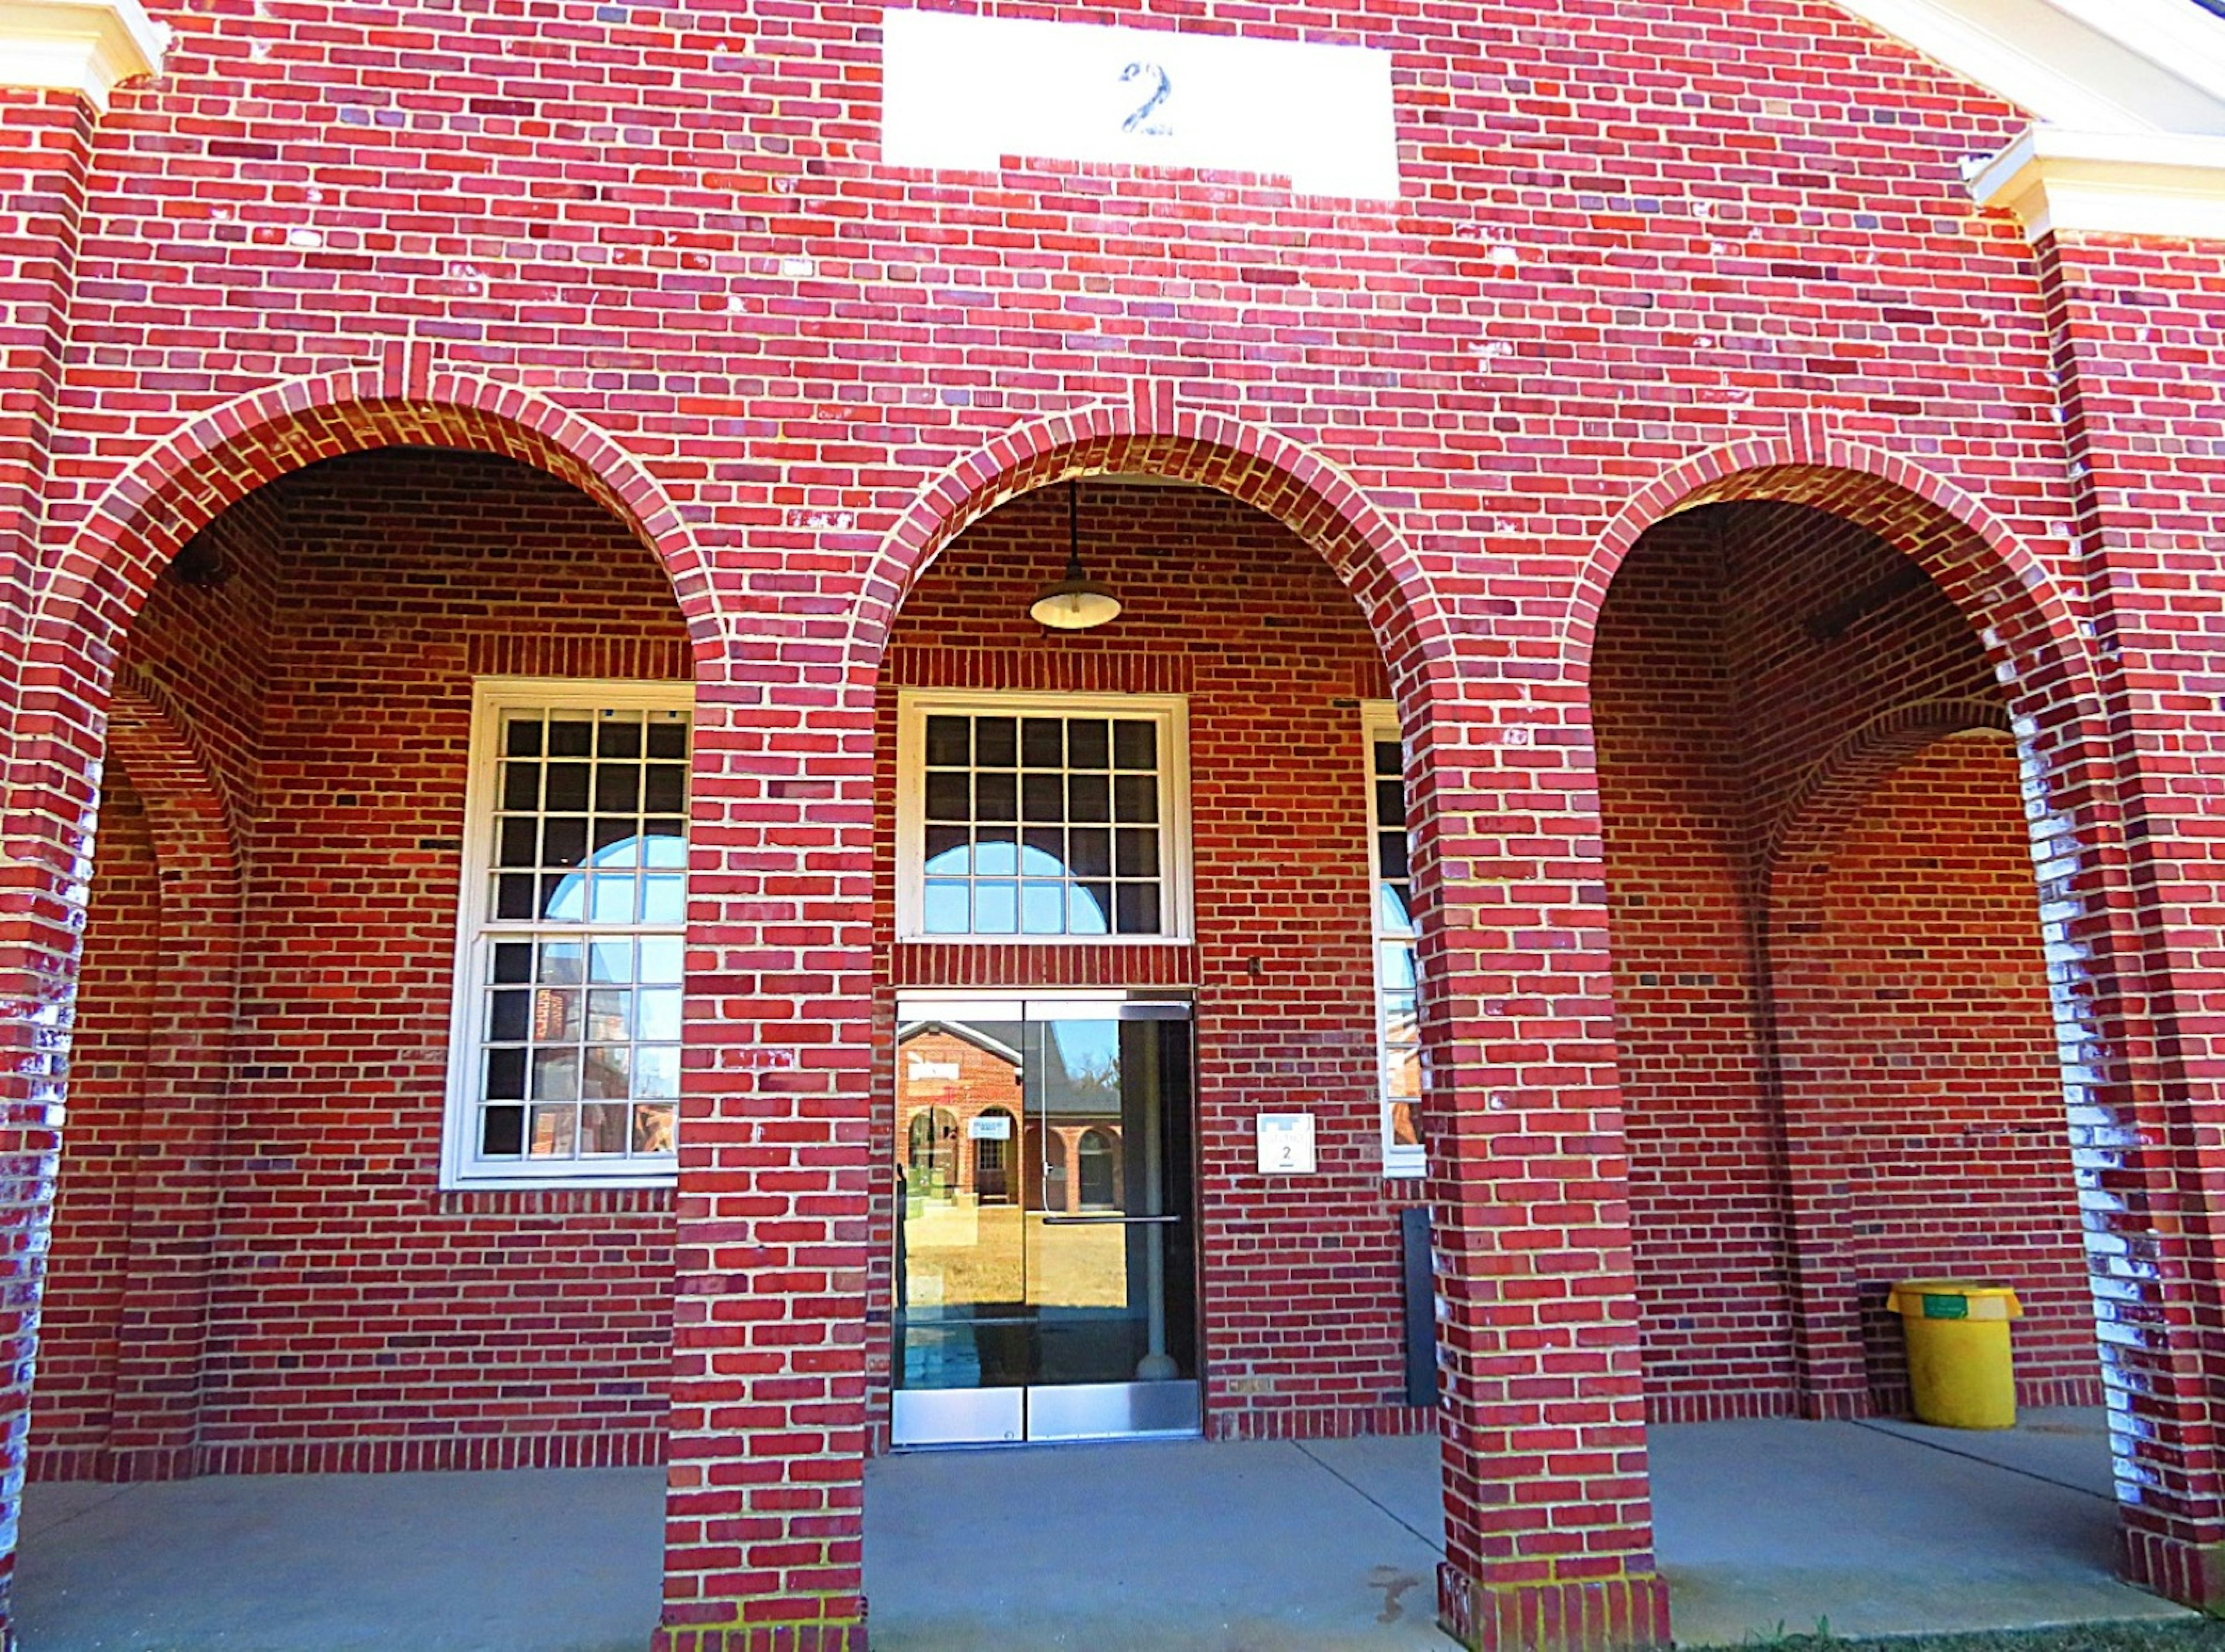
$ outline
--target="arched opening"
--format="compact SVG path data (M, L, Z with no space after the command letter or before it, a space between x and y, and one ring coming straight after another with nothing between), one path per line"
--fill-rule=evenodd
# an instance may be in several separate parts
M1909 1412L1908 1353L1886 1293L1900 1279L1957 1276L2013 1287L2022 1300L2017 1389L2024 1405L2089 1408L2040 1415L2041 1427L2084 1435L2095 1484L2108 1485L2108 1427L2057 1052L2058 1025L2032 860L2033 771L2006 733L2016 715L2060 743L2070 712L2033 661L2031 616L2008 606L1986 546L1943 513L1869 478L1789 470L1733 479L1645 531L1622 561L1601 607L1589 676L1610 902L1619 1074L1630 1143L1632 1224L1650 1420L1760 1430L1707 1448L1811 1459L1843 1449L1856 1478L1904 1441L1810 1432L1796 1451L1766 1431L1796 1417L1888 1428ZM1677 1565L1679 1435L1656 1432L1664 1564ZM2017 1551L1979 1509L1959 1531L1990 1563ZM2096 1519L2082 1492L2065 1491L2074 1522ZM1848 1516L1812 1486L1817 1521ZM1684 1636L1727 1627L1679 1622Z
M960 1090L948 1104L974 1135L976 1197L886 1210L875 1248L893 1259L891 1351L871 1402L894 1446L1201 1434L1233 1450L1303 1434L1330 1459L1363 1436L1399 1435L1395 1459L1424 1503L1439 1487L1432 1408L1407 1403L1401 1210L1422 1201L1427 1117L1416 1092L1416 897L1399 689L1418 704L1422 665L1393 619L1398 588L1371 548L1274 473L1182 442L1111 440L1051 450L978 484L922 566L891 572L903 594L878 656L877 912L881 1026L895 1028L893 1100L877 1106L877 1154L905 1153L904 1111L930 1076ZM972 1576L983 1562L967 1522L923 1522L907 1500L928 1483L900 1457L868 1481L868 1529L902 1531L903 1547L867 1548L876 1630L900 1639L922 1601L907 1580ZM1030 604L1067 565L1071 523L1088 574L1119 596L1121 617L1100 629L1059 634L1030 618ZM1091 1507L1044 1507L1017 1541L1058 1545L1039 1567L995 1544L999 1578L1025 1569L1049 1587L1093 1546ZM1016 1211L998 1208L986 1154L1008 1117L1021 1155ZM1262 1167L1263 1117L1308 1136L1308 1155ZM1029 1484L991 1459L974 1517L996 1521L999 1487Z
M1013 1204L1019 1195L1017 1183L1017 1145L1015 1140L1016 1122L1011 1113L1000 1107L988 1107L975 1114L972 1121L971 1142L973 1166L973 1182L978 1201L984 1206Z
M319 459L297 429L259 432L220 485L267 468L262 484L186 532L122 630L77 1020L72 1099L46 1332L31 1446L41 1478L140 1478L484 1469L634 1471L580 1518L642 1565L620 1588L537 1579L616 1638L648 1638L659 1615L656 1554L671 1345L672 1219L693 675L689 632L669 575L635 528L574 483L499 452L378 445L375 420ZM462 1566L530 1565L532 1515L493 1477L424 1502L423 1519ZM33 1636L48 1594L34 1522L18 1599ZM101 1203L130 1212L120 1251ZM132 1144L128 1168L105 1149L111 1135Z
M1109 1130L1093 1128L1083 1132L1075 1145L1080 1206L1084 1210L1106 1211L1119 1207L1119 1177L1116 1136Z

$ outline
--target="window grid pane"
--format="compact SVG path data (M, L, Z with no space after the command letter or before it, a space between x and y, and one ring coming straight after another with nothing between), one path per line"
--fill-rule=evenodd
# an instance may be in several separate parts
M689 719L681 710L514 708L502 713L487 922L482 934L474 1156L532 1172L583 1163L671 1162L678 1113Z
M1376 946L1377 1016L1381 1095L1386 1142L1392 1147L1418 1149L1422 1146L1414 1115L1422 1089L1418 1018L1419 982L1401 744L1398 739L1371 737L1369 740L1368 801L1372 880L1372 921Z
M1167 927L1159 728L1157 720L1111 715L935 713L927 716L923 743L922 927L929 935L1126 937L1163 934Z

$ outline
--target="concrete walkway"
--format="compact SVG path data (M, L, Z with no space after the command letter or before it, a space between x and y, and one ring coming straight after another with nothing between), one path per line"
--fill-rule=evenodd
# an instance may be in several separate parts
M867 1578L876 1652L954 1652L990 1647L1091 1649L1093 1652L1445 1652L1431 1618L1441 1533L1433 1440L1218 1445L1177 1443L905 1456L873 1464L868 1474ZM652 1471L213 1479L143 1486L40 1485L28 1497L17 1589L25 1652L642 1652L657 1613L662 1476ZM2181 1615L2109 1577L2112 1520L2106 1445L2095 1414L2044 1412L2009 1435L1962 1434L1901 1424L1738 1423L1654 1430L1658 1541L1680 1643L1729 1645L1827 1625L1840 1636Z

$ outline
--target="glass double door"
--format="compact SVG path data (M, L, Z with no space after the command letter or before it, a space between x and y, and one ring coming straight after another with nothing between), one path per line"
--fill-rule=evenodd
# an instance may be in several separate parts
M899 1447L1190 1434L1198 1432L1189 1008L1185 1003L1077 995L991 1000L906 997L897 1004L893 1440Z

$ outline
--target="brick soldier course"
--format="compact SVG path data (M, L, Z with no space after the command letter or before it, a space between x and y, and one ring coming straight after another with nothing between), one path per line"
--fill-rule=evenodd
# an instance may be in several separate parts
M1888 35L1860 0L965 7L995 18L1369 48L1389 60L1397 198L1301 193L1278 175L1022 154L972 172L894 163L884 152L884 12L766 3L0 0L0 826L5 1530L26 1478L655 1463L669 1470L662 1652L863 1649L862 1464L889 1431L897 989L1147 985L1194 997L1204 1427L1216 1438L1436 1429L1445 1465L1441 1620L1467 1645L1598 1651L1667 1643L1667 1596L1651 1559L1646 1421L1861 1415L1906 1402L1884 1287L1912 1270L1998 1274L2026 1293L2025 1396L2110 1405L2128 1579L2190 1605L2225 1605L2220 1282L2219 641L2225 453L2225 25L2193 0L2151 0L2022 58L1925 0ZM441 1177L473 683L510 677L692 686L686 1021L676 1186L444 1190ZM911 687L1187 696L1195 935L1157 947L906 941L896 923L896 695ZM1382 1174L1363 709L1396 702L1421 932L1426 1180ZM1435 1219L1440 1403L1403 1404L1398 1212L1419 1203ZM1025 617L1064 560L1064 487L1075 478L1119 622L1066 637ZM1317 1115L1320 1174L1271 1182L1250 1166L1252 1115L1296 1104Z

